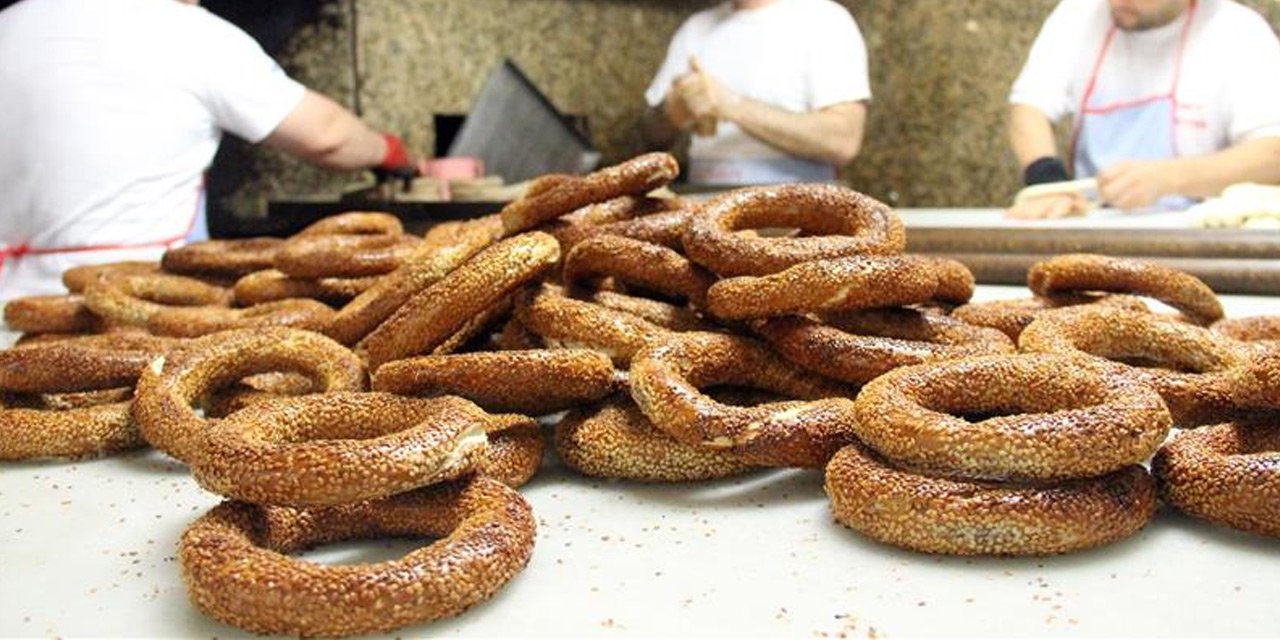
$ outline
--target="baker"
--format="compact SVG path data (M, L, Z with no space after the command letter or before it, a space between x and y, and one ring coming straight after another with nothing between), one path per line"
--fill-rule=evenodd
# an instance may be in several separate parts
M690 16L675 33L661 67L644 95L649 106L645 121L646 139L653 148L669 148L686 134L693 134L688 159L689 182L705 185L734 185L835 180L837 169L853 160L861 148L869 89L866 48L857 25L847 10L831 0L731 0Z
M400 138L373 130L340 105L292 80L245 32L191 3L172 0L23 0L0 12L0 160L0 300L26 295L61 292L61 272L77 265L114 261L156 259L167 248L203 231L203 172L210 163L224 131L335 170L413 166Z
M1101 201L1119 209L1184 208L1194 199L1211 196L1238 182L1280 183L1280 42L1261 15L1231 0L1063 0L1044 23L1011 93L1010 137L1027 185L1096 177ZM1056 217L1080 211L1086 203L1080 194L1038 197L1016 205L1008 214L1024 218ZM1059 157L1051 125L1067 116L1073 118L1071 141L1064 157Z

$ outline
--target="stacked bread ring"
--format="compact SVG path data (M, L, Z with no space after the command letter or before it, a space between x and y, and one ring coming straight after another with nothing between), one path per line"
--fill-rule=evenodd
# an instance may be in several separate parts
M527 563L535 534L529 507L515 490L538 470L545 445L539 416L552 423L560 462L585 475L652 482L692 482L772 467L823 468L836 519L878 540L936 554L1057 554L1118 540L1140 528L1155 512L1155 484L1142 466L1170 427L1239 419L1239 425L1189 433L1157 457L1156 474L1166 500L1194 514L1273 536L1280 528L1275 510L1241 511L1252 497L1271 495L1276 479L1255 457L1278 446L1259 429L1279 429L1280 367L1269 354L1270 324L1230 325L1210 291L1191 277L1126 260L1071 255L1040 265L1031 273L1032 302L970 305L974 277L958 262L902 254L906 234L892 209L860 193L830 185L788 185L732 191L701 204L651 194L679 173L671 156L651 153L587 176L545 176L500 213L438 225L418 239L387 214L359 212L323 220L290 238L210 242L170 251L159 264L120 264L66 273L67 296L13 301L5 311L11 326L26 332L21 346L0 353L1 458L82 456L149 444L187 463L199 485L230 499L189 527L178 555L191 600L206 614L250 631L311 635L366 634L449 616L491 595ZM442 539L397 561L364 567L318 567L281 555L302 546L346 538L406 534ZM1213 372L1210 390L1187 400L1186 369ZM1183 311L1184 319L1157 317L1135 295L1152 296ZM1107 349L1127 337L1148 347L1140 354ZM68 384L61 373L71 367L85 372Z

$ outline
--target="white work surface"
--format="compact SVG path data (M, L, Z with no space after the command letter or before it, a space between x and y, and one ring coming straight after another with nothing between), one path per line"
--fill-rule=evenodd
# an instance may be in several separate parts
M1184 229L1197 228L1196 223L1202 215L1191 211L1128 212L1106 208L1093 210L1088 215L1044 220L1015 220L1004 217L1004 209L986 208L906 208L895 210L908 228L948 228L952 227L979 228L997 227L1023 229L1041 228L1048 229Z
M833 522L818 471L772 471L700 485L653 485L585 479L562 468L549 455L546 469L523 490L538 520L537 542L530 565L493 599L454 619L398 631L401 636L489 636L762 635L791 637L1129 635L1280 635L1280 541L1211 526L1163 508L1150 525L1128 540L1100 549L1057 557L1012 559L939 557L907 552L873 542ZM95 636L236 636L244 633L201 615L187 601L175 557L176 542L185 526L220 500L196 486L183 466L153 451L76 463L0 463L0 635ZM328 546L304 557L341 562L377 561L403 553L412 543L379 541ZM1225 297L1231 316L1280 312L1276 299ZM979 299L1025 297L1025 289L982 286Z

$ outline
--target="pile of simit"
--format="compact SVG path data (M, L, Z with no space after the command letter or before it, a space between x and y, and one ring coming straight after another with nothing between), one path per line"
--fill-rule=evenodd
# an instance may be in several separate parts
M586 475L658 482L698 481L769 467L824 468L836 519L875 539L928 553L1051 554L1092 547L1128 536L1153 517L1158 496L1191 514L1267 536L1280 533L1280 319L1224 320L1215 294L1192 276L1138 261L1085 255L1055 257L1032 268L1030 300L967 304L975 286L969 270L955 261L904 254L904 227L889 207L852 190L823 184L734 190L705 203L647 196L679 173L671 156L651 153L586 176L545 175L498 215L438 225L418 239L385 213L352 213L320 221L291 238L205 242L169 251L160 263L123 263L67 271L68 295L14 300L4 318L25 336L0 355L0 459L87 456L150 445L186 463L200 485L230 499L190 525L179 545L183 576L195 606L218 619L251 631L324 636L374 632L451 616L492 595L525 566L532 551L535 521L516 488L536 474L545 444L538 417L555 424L554 446L562 462ZM336 540L389 535L439 538L398 560L374 565L326 567L291 558L286 552ZM1153 313L1136 295L1152 296L1182 312L1177 317ZM1160 448L1172 426L1193 428ZM1140 464L1153 455L1155 478Z

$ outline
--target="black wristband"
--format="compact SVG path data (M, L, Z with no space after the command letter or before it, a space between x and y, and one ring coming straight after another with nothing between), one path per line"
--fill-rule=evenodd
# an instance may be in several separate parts
M1066 166L1058 157L1046 156L1038 159L1029 164L1024 171L1024 184L1028 186L1046 183L1066 181L1069 177Z

